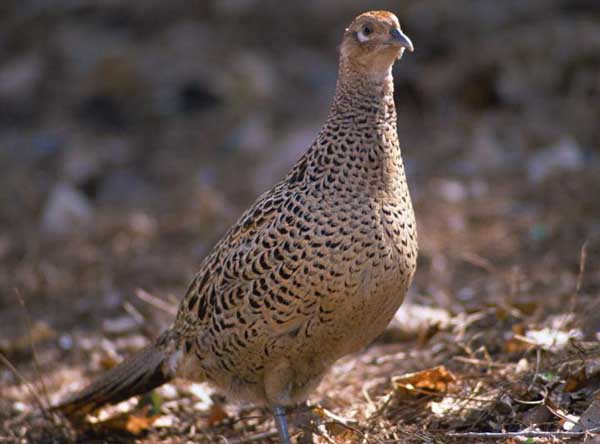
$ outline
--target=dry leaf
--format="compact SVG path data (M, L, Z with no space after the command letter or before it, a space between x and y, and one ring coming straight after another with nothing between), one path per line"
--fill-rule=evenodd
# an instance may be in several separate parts
M582 368L567 377L564 389L565 392L573 392L583 387L588 381L585 370L586 369Z
M512 337L504 342L504 352L511 354L516 354L523 353L529 350L535 346L518 338Z
M209 415L207 421L210 427L214 426L220 423L228 417L227 413L219 403L215 403L210 406L209 411Z
M315 416L320 422L324 423L326 431L331 437L335 438L336 442L353 442L357 437L356 431L352 425L356 422L352 419L344 418L333 413L321 407L313 407L309 413Z
M124 432L128 432L134 435L138 435L150 428L153 424L160 416L157 415L153 416L147 416L151 406L145 406L142 410L135 412L130 412L115 416L104 421L99 422L94 426L117 431Z
M444 392L448 390L449 385L456 382L454 375L443 366L438 366L433 368L392 378L392 382L396 390L402 393L410 395L416 395L425 393L429 391Z
M506 340L504 344L504 351L509 354L516 353L523 353L534 347L534 345L522 339L526 333L526 329L524 324L516 324L512 326L512 334L509 339Z

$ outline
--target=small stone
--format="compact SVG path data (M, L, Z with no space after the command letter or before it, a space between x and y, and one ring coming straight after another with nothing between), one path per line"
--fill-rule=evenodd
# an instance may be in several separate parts
M138 323L132 317L128 316L122 316L117 318L104 320L102 324L102 329L105 334L114 335L120 335L131 332L137 329Z
M582 150L574 140L570 139L564 139L555 145L548 148L534 155L529 164L529 178L535 182L540 182L553 173L561 171L573 171L582 168L584 164L584 156Z
M43 74L43 62L40 56L36 54L28 54L3 65L3 67L0 71L0 98L8 99L14 101L27 101L33 99Z
M59 345L61 349L66 350L70 350L73 346L73 339L71 335L67 334L64 334L59 337Z
M145 201L147 197L153 194L152 186L145 180L134 172L123 170L117 170L104 177L100 183L97 198L101 204L116 205L134 205Z
M70 149L65 151L65 156L62 164L64 172L64 176L78 184L84 183L92 177L98 174L102 166L99 151L90 149Z
M442 198L448 202L453 203L457 203L463 201L467 197L468 191L466 187L460 182L456 180L447 179L443 179L438 182L437 190L439 194Z
M50 193L45 206L42 216L42 228L45 233L52 237L59 237L89 228L93 221L93 207L84 194L79 191L70 185L65 183L58 183Z
M157 233L158 229L158 225L156 220L147 214L142 212L137 211L128 216L128 225L132 233L142 237L146 237L148 238L152 237Z
M263 116L252 116L235 129L232 132L232 138L231 143L237 146L238 149L250 154L258 154L266 151L270 146L272 141L266 120Z
M172 384L168 383L158 388L157 390L163 399L168 400L176 399L180 396L179 395L177 388Z

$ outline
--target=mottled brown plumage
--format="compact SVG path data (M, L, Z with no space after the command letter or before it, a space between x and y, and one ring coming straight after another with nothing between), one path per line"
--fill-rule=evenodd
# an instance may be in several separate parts
M209 381L235 397L279 408L304 402L330 366L340 357L362 349L384 330L401 303L415 271L417 254L416 228L397 135L391 67L407 48L412 51L412 42L401 32L396 16L387 12L370 12L357 17L345 32L341 48L338 84L329 116L312 146L283 180L257 199L203 261L181 304L174 325L154 344L112 371L110 375L60 406L64 411L87 411L106 402L118 401L176 376L198 381ZM289 439L286 430L280 429L284 443Z

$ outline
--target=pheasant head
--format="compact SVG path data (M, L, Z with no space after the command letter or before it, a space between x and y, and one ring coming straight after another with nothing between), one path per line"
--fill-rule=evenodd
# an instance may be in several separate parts
M343 72L355 74L375 80L381 80L387 77L395 60L399 59L407 48L411 53L414 49L412 42L402 31L398 19L393 13L385 11L370 11L357 16L345 31L340 50L340 61Z

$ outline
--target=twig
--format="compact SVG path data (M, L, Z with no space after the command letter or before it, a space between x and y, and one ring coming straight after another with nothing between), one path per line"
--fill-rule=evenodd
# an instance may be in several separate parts
M254 442L260 442L266 439L272 438L278 436L278 432L274 430L267 431L246 437L233 440L227 440L228 444L244 444Z
M358 421L353 419L341 417L326 409L322 407L316 407L312 410L318 410L317 415L320 413L328 418L334 422L342 425L349 428L353 425L358 425L359 423Z
M137 289L135 293L138 298L152 306L174 317L177 313L177 309L172 305L165 302L142 289Z
M240 422L252 420L256 419L260 420L264 420L266 417L265 415L249 415L247 416L243 416L233 417L223 420L223 422L225 422L229 425L234 425Z
M482 269L486 271L491 274L501 274L497 267L493 265L493 263L487 259L475 253L469 252L464 252L461 256L462 260L474 266Z
M571 418L564 414L557 408L551 405L549 401L546 397L544 405L547 409L553 414L562 420L570 423L575 424L579 421L577 419Z
M339 417L323 409L327 412L326 415L333 415L331 416L327 416L331 419L331 423L337 424L348 430L349 430L358 435L365 438L365 433L350 423L345 421L351 421L358 426L358 422L353 420L347 420L344 418Z
M36 373L41 386L41 393L46 406L50 406L50 402L48 393L39 361L36 348L34 342L32 332L31 318L24 299L18 288L14 288L15 293L24 313L24 317L27 330L29 344L31 349L34 367ZM47 408L42 403L42 412L47 418Z
M543 346L539 343L525 336L518 334L514 334L513 338L529 345L536 347L540 347Z
M474 358L470 358L461 356L454 356L452 359L460 362L473 365L484 366L495 368L504 368L509 367L515 364L509 363L500 363L484 360Z
M45 414L47 413L47 409L44 405L43 401L36 389L34 385L27 380L8 359L1 351L0 354L0 361L23 383L39 405L41 411Z
M587 257L587 253L588 239L583 244L580 251L579 270L577 278L575 291L572 296L571 303L571 313L575 312L575 310L583 282L583 279L586 268Z
M536 348L536 363L535 372L533 377L528 387L527 392L531 391L535 382L536 381L539 374L539 371L541 363L541 350L540 348Z
M452 437L471 438L509 438L513 437L536 438L541 438L546 437L550 438L554 437L557 438L580 437L587 434L598 433L600 432L600 427L579 432L559 431L552 432L548 431L532 431L510 432L476 432L454 433L448 433L448 436Z
M143 325L145 320L144 316L130 303L126 301L123 303L123 307L128 314L134 318L135 322L139 325Z

